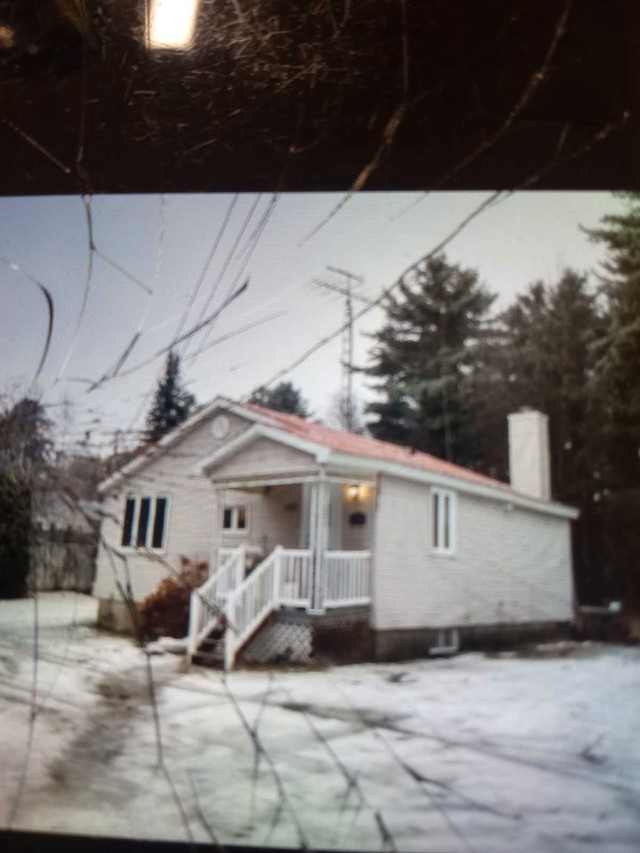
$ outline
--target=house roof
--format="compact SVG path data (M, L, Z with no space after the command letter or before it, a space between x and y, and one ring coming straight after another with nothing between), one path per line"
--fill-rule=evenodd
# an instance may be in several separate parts
M167 434L155 445L149 447L99 486L99 492L103 494L118 486L129 476L143 468L180 441L198 425L221 409L226 410L253 422L254 426L243 436L241 441L251 440L258 432L274 439L304 445L308 452L321 450L329 452L337 464L356 465L361 462L370 469L380 466L379 470L395 476L455 486L476 494L502 499L510 503L550 514L573 518L578 516L578 510L555 502L537 499L518 493L508 484L446 461L427 453L411 450L391 443L330 428L316 422L306 420L297 416L274 411L252 403L238 403L223 397L217 397L209 404L202 407L184 423ZM201 460L197 467L201 473L213 463L213 458ZM213 456L227 455L224 447Z
M274 411L251 403L245 403L240 406L254 412L264 418L273 421L282 430L299 438L327 448L334 452L384 461L411 467L437 475L451 477L486 486L513 491L509 485L496 479L488 477L424 452L416 451L377 439L329 428L317 422L309 421L297 416Z

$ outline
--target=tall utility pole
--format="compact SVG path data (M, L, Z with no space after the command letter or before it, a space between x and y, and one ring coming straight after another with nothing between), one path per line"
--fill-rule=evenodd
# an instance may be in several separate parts
M354 420L353 381L353 345L354 341L353 326L353 300L355 299L366 304L372 304L370 300L354 292L354 287L363 284L363 278L340 268L327 266L327 270L343 278L344 284L336 284L319 279L313 279L314 284L328 291L336 293L344 297L345 301L345 320L341 346L342 383L341 392L341 401L345 422L346 430L351 431L354 427Z

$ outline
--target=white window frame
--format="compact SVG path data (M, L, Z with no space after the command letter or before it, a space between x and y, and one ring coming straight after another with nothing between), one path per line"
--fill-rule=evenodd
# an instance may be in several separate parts
M444 556L454 556L457 548L457 494L451 490L432 487L431 491L429 523L432 553ZM446 504L445 498L448 498L449 514L449 547L439 544L444 542L445 518L444 508ZM434 540L434 505L437 500L439 504L438 519L438 529Z
M151 495L142 493L140 494L129 494L125 496L122 512L122 519L119 530L121 543L124 526L127 503L130 499L134 501L134 511L132 521L132 545L119 545L121 551L133 553L138 552L142 549L158 553L166 553L167 546L170 514L171 500L168 494ZM158 500L165 500L166 504L162 543L160 547L153 547L151 543L155 524L156 504ZM149 522L147 528L146 543L142 545L137 545L137 531L142 498L148 498L150 502Z
M222 508L221 525L221 531L223 535L231 534L236 535L247 535L250 527L250 508L248 504L224 504ZM224 515L227 510L231 510L232 514L232 526L227 529L224 525ZM238 518L238 510L243 509L245 513L245 527L241 528L237 526Z

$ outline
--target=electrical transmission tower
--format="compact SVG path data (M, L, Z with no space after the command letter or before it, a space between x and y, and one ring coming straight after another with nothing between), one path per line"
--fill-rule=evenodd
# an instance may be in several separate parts
M320 279L313 279L313 284L325 290L343 296L345 301L345 320L341 343L341 362L342 372L341 395L341 407L347 431L352 431L355 424L355 415L353 395L353 346L354 342L353 325L353 301L356 300L371 305L372 301L355 292L355 288L363 284L363 278L340 268L327 266L327 270L342 277L344 283L338 284Z

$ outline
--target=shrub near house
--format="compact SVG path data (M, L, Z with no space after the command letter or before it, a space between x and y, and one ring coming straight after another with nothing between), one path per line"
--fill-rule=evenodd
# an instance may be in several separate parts
M146 638L154 639L163 636L181 639L188 634L190 599L192 590L202 585L208 576L208 562L195 563L184 557L180 557L181 569L177 575L163 579L156 590L137 606L140 619L140 627Z

